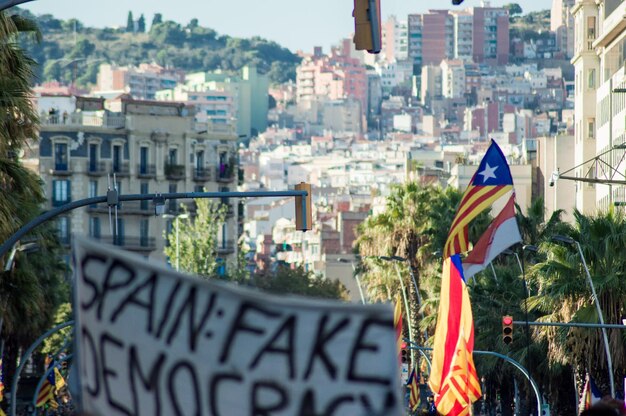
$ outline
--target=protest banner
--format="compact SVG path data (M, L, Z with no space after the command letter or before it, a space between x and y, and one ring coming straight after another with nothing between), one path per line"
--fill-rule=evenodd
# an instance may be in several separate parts
M391 305L356 305L294 297L278 297L218 281L208 281L178 273L166 267L91 240L77 238L74 246L76 342L83 410L95 416L126 415L174 416L181 415L275 415L279 416L364 415L399 415L401 411L399 373Z

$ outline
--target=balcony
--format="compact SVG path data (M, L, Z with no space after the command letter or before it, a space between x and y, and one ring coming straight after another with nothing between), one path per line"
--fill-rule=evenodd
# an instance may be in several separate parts
M185 178L185 166L183 165L172 164L165 162L165 175L167 179L174 180L180 180Z
M234 253L235 249L235 242L232 240L228 240L226 241L222 241L217 243L217 245L216 249L218 254L229 254Z
M156 249L155 237L142 237L132 236L118 235L114 244L114 240L113 236L102 236L95 239L105 243L119 246L132 251L152 251Z
M211 172L212 174L212 171L208 169L204 168L195 168L193 171L193 180L197 182L204 182L211 181L212 177Z
M122 114L99 111L94 112L83 112L56 114L48 114L41 118L41 126L63 126L74 127L78 126L97 127L117 129L121 129L125 128L125 116Z
M107 172L107 166L106 162L102 161L87 161L86 164L86 171L87 175L92 176L101 176L106 174Z
M147 179L152 178L156 178L156 166L153 164L138 164L137 167L137 177L140 178Z
M129 166L129 162L120 162L116 163L112 163L111 165L112 169L111 168L113 174L114 172L118 177L125 176L129 176L130 174Z
M216 169L216 182L227 183L232 182L235 178L235 166L232 160L227 163L223 163L219 165Z

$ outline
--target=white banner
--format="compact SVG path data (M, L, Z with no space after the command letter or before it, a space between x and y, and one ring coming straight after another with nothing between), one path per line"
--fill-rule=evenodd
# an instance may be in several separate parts
M400 415L399 376L391 305L356 305L294 297L278 297L219 282L186 276L128 253L86 239L76 238L74 249L76 265L76 327L77 349L83 410L97 416L126 415L174 416L181 415L270 415L274 416L363 415Z

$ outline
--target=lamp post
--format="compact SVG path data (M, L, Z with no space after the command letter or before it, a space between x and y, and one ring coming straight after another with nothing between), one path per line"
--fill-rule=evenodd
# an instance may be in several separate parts
M179 235L179 219L185 219L189 218L189 213L183 213L178 215L165 214L161 217L168 219L175 219L175 241L176 263L175 267L178 272L180 269L180 258Z
M421 296L417 282L410 263L409 259L399 256L391 256L391 259L397 261L406 262L412 281L415 290L418 303L418 311L419 309L422 320L426 319L425 318L424 312L421 310L422 304ZM428 341L428 335L427 331L424 331L424 339Z
M398 278L400 282L403 301L405 308L407 316L408 323L407 328L408 326L409 337L411 342L415 342L411 322L412 324L411 312L410 314L409 304L407 299L405 286L397 264L397 260L392 257L386 256L378 256L377 258L385 261L389 261L393 262ZM411 361L415 366L415 356L413 350L411 350Z
M570 245L575 244L584 267L589 284L591 288L593 297L600 322L603 326L605 323L601 307L588 267L579 242L568 236L556 235L552 237L552 241L568 244ZM609 346L607 331L605 327L602 327L602 331L604 343L604 347L607 358L607 363L609 374L609 379L611 390L611 396L615 398L615 390L614 383L612 359Z

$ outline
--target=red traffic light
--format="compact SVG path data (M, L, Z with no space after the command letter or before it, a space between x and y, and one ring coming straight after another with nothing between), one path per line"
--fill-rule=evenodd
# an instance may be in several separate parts
M512 339L513 333L513 317L511 316L503 316L502 321L502 337L503 343L508 345L512 342L513 338Z

